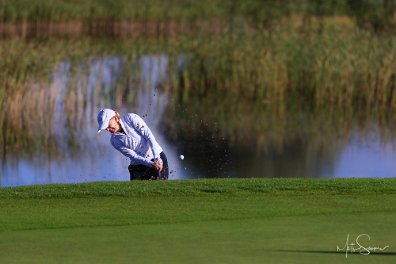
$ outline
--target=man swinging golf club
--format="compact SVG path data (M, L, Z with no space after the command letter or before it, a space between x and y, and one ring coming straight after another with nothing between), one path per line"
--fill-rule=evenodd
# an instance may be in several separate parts
M118 112L113 111L115 110L104 108L98 114L97 120L99 125L98 133L105 129L112 134L110 141L113 147L130 159L130 164L128 168L130 175L130 180L164 180L168 179L169 172L167 159L161 147L156 140L150 129L141 117L136 114L130 113L126 114L121 117Z

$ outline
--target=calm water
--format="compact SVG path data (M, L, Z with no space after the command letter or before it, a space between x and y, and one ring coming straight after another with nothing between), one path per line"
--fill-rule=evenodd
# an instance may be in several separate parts
M126 181L130 178L127 168L130 161L112 148L109 141L110 134L106 132L97 134L96 114L102 107L112 107L122 113L133 112L143 116L168 156L171 174L169 179L203 178L210 177L396 177L396 145L393 137L382 137L377 124L372 124L363 134L359 128L352 129L341 140L329 138L318 146L311 137L302 135L293 140L285 141L281 147L269 147L259 150L254 147L239 146L220 136L210 136L204 131L190 141L170 139L163 120L167 120L168 114L167 110L173 95L160 87L165 87L171 66L177 71L186 66L185 56L179 56L174 67L170 64L167 55L142 55L137 61L131 62L121 57L99 57L77 64L66 61L59 62L53 73L49 73L49 85L45 88L54 92L54 107L52 131L59 151L55 156L36 151L34 155L6 152L1 162L0 186L10 186L57 183L71 183L101 181ZM199 113L189 113L192 122L199 122L206 111L213 111L210 107ZM74 110L72 118L66 110L70 98L73 90ZM176 111L185 112L191 111L188 104L176 106ZM184 161L179 158L180 154L185 156ZM73 121L79 126L70 126ZM256 138L261 135L249 135Z

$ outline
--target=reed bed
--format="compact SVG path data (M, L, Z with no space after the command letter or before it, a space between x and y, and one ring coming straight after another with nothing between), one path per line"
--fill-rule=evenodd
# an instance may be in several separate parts
M394 92L396 85L396 37L379 37L363 31L355 30L344 32L336 31L332 28L327 28L325 34L319 34L314 31L302 34L295 31L284 30L265 32L257 32L251 35L224 37L220 40L214 40L207 43L199 43L194 57L182 76L181 83L185 89L180 93L198 92L204 94L216 90L220 90L264 104L276 104L283 108L283 105L299 104L306 108L313 110L320 108L342 108L349 107L363 111L387 111L396 108L396 99Z
M0 3L0 20L4 22L37 21L47 21L47 22L84 20L88 21L107 20L138 20L142 21L157 20L172 20L172 21L219 18L226 19L232 16L248 16L255 21L264 17L287 15L291 12L297 13L308 9L309 1L301 1L297 4L290 0L268 0L264 1L256 0L248 0L241 2L229 0L203 0L198 2L191 0L167 0L169 1L155 0L140 1L138 0L87 0L83 2L75 0L20 0L16 1L8 0L2 0ZM339 6L331 7L339 13L345 13L345 7Z
M396 120L391 114L396 106L395 90L396 86L396 39L392 36L379 36L372 32L362 31L345 19L337 20L322 21L322 25L314 24L309 26L285 27L269 31L247 30L216 38L206 42L198 42L186 49L192 54L189 59L191 63L174 77L173 88L174 100L169 109L168 125L164 131L176 142L193 140L204 131L216 138L226 140L230 145L244 146L254 146L260 151L273 147L279 150L290 141L310 138L312 144L319 148L328 145L329 139L341 143L346 141L354 128L367 134L378 126L383 139L392 139L395 135L392 129ZM184 105L189 111L180 111L180 105Z
M209 33L219 33L225 26L238 27L241 20L251 27L263 29L274 29L284 20L288 20L292 17L298 16L302 17L307 21L318 18L335 17L351 17L359 27L380 34L390 34L395 33L396 25L396 0L373 1L369 0L356 1L344 0L331 1L315 0L247 0L243 1L225 0L204 0L200 1L186 0L149 0L145 1L133 0L87 0L83 2L75 0L0 0L0 36L6 37L13 36L32 37L71 36L85 35L94 36L122 36L127 37L139 35L159 36L163 37L172 34L198 33L202 31Z
M292 136L294 127L290 127L290 115L298 119L299 113L335 113L341 123L348 126L353 112L371 119L373 114L383 120L388 120L388 114L396 109L396 97L394 91L396 87L396 38L392 35L381 35L359 29L350 19L339 18L315 20L308 22L301 17L294 17L296 24L287 19L271 30L252 27L242 21L225 29L226 34L209 36L198 35L194 37L182 35L162 38L94 39L96 38L33 40L9 39L0 42L0 84L0 105L1 143L4 152L7 147L19 151L24 151L34 146L49 149L55 146L53 129L54 91L48 84L57 65L63 61L71 64L71 78L68 84L68 90L62 106L68 117L67 128L70 134L76 133L82 119L75 118L86 105L84 82L79 84L75 75L82 62L105 56L117 56L122 58L129 67L111 90L100 90L95 94L104 102L116 106L133 97L134 91L139 85L139 70L134 68L134 63L144 54L166 54L169 59L169 79L163 88L173 96L173 105L168 109L173 122L181 126L170 128L169 137L176 137L182 130L189 131L190 136L199 133L201 126L184 123L189 118L180 116L176 107L188 106L198 112L200 105L206 105L205 109L214 109L203 122L209 124L206 129L212 129L235 145L246 142L249 135L259 135L257 141L248 143L265 146L274 141L280 146ZM82 96L78 96L78 87L82 87ZM184 58L182 67L178 63L180 57ZM67 144L73 145L73 135ZM128 75L135 70L135 78ZM266 118L274 122L264 122ZM262 133L271 129L272 133ZM210 100L204 101L211 96L215 96ZM236 110L229 111L236 106ZM321 138L318 132L317 139Z
M199 2L191 0L172 0L168 1L156 0L143 1L135 0L89 0L82 3L75 0L70 1L60 0L35 0L31 1L23 0L16 1L2 0L0 4L0 37L51 37L78 36L85 35L89 36L134 37L138 36L163 37L180 34L196 34L202 31L206 34L220 34L223 28L237 19L241 18L255 25L264 23L268 25L277 20L288 15L292 1L266 1L250 0L239 3L231 0L204 0ZM297 13L300 8L293 10Z

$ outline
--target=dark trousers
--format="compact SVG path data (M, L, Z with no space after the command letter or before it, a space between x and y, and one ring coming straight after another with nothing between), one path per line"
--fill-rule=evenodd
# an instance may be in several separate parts
M128 169L130 174L130 180L167 180L169 175L169 169L166 155L162 151L160 154L160 158L162 159L163 163L163 170L160 172L154 168L143 165L129 165Z

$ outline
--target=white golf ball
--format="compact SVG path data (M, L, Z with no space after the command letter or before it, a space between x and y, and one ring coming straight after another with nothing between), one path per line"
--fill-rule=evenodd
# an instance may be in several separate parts
M184 155L180 155L179 158L182 160L184 160Z

